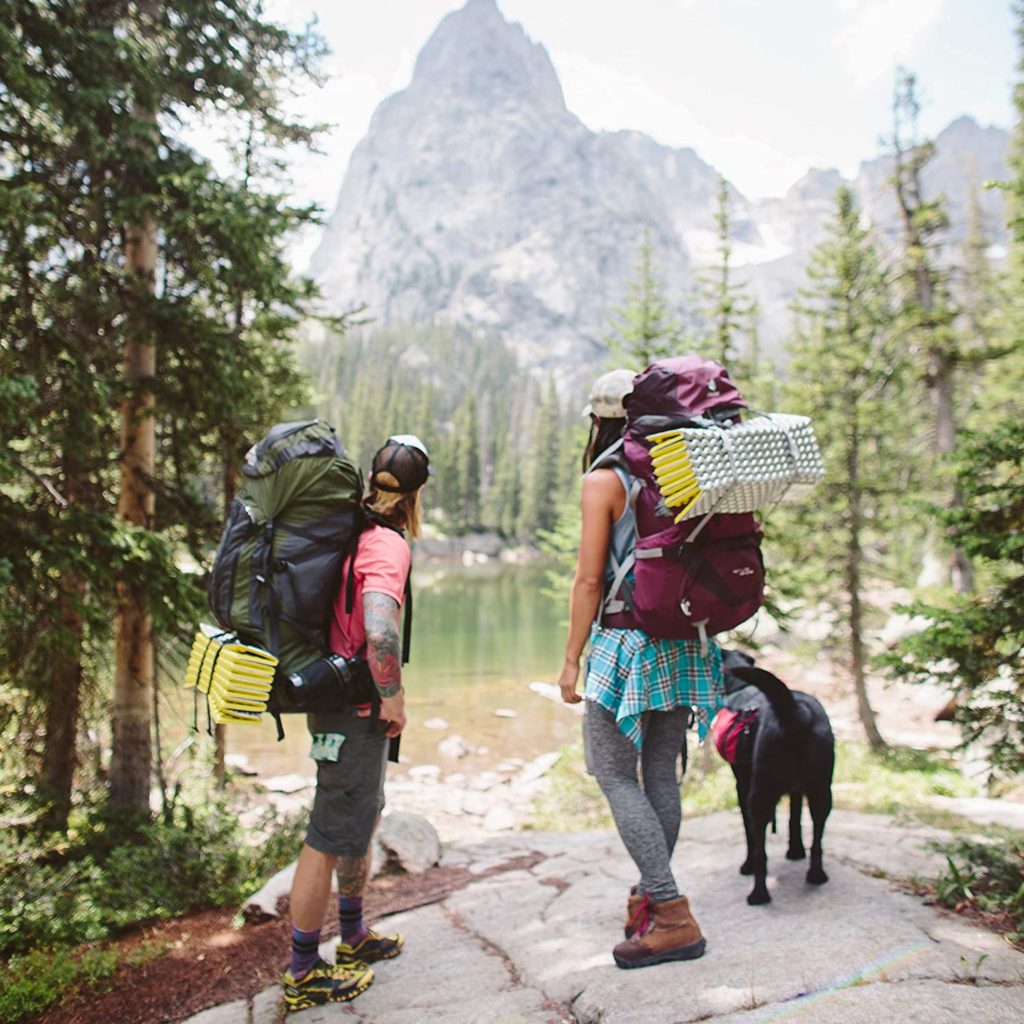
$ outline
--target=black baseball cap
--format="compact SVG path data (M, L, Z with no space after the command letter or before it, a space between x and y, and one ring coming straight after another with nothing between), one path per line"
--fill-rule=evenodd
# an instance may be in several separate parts
M379 490L395 493L410 493L415 491L426 483L430 473L428 450L422 440L415 435L409 434L391 436L374 456L371 468L371 486ZM377 474L383 472L389 474L398 481L397 486L378 481Z

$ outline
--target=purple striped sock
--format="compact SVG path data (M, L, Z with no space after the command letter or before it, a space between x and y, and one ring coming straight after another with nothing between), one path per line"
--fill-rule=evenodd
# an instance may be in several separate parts
M319 957L319 945L321 933L321 928L313 931L303 931L293 926L291 944L291 961L290 972L294 980L298 981L302 979L316 963Z
M363 897L339 897L339 921L341 932L341 941L350 946L357 944L365 936L366 930L363 920Z

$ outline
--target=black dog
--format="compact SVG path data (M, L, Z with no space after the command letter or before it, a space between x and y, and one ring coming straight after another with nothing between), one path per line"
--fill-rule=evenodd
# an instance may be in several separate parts
M797 860L806 857L801 830L802 800L806 796L814 830L806 882L818 885L829 881L822 865L822 835L832 806L831 783L834 765L834 739L828 716L818 700L807 694L791 690L773 674L754 666L752 657L740 651L725 651L724 660L728 710L737 712L734 773L747 841L747 856L740 873L754 876L754 886L746 901L752 905L768 903L771 899L766 885L767 863L765 840L767 824L774 821L776 807L783 794L790 794L789 841L786 859Z

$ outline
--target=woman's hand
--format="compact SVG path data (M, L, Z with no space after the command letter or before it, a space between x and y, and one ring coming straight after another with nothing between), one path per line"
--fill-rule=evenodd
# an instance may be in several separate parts
M558 681L563 701L568 704L573 704L581 702L582 698L576 691L579 674L579 663L567 660L564 665Z

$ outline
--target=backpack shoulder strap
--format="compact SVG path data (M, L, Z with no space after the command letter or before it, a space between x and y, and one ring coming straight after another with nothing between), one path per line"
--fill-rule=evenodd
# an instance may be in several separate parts
M592 460L586 471L587 474L598 468L615 468L617 465L627 469L623 450L625 436L619 438Z
M633 547L620 562L613 549L609 551L614 575L603 601L601 610L602 614L613 614L632 609L631 588L627 579L636 562L636 548L635 541ZM642 486L641 481L626 474L630 482L627 491L627 499L628 509L635 515L636 503Z
M354 608L355 590L355 584L354 563L358 548L359 538L367 522L367 511L361 503L358 507L355 525L346 558L347 563L345 585L345 605L346 613L351 615Z

